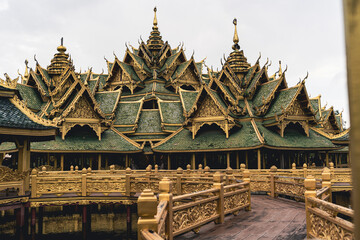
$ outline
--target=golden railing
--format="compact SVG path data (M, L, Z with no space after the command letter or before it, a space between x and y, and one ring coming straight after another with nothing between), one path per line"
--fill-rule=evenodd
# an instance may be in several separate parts
M223 176L219 171L213 175L212 187L209 189L176 196L172 196L172 187L173 183L169 178L165 177L159 184L160 188L159 202L151 190L147 190L143 191L138 200L138 213L139 217L138 224L138 235L139 239L172 239L176 236L191 231L198 232L201 226L213 221L217 223L223 223L226 214L237 214L241 209L251 210L251 199L249 183L250 179L248 177L244 182L227 185L223 179Z
M331 203L331 182L329 181L331 176L330 171L325 169L323 173L323 176L326 180L322 182L323 187L316 191L316 179L312 176L308 176L304 182L306 190L305 193L306 221L308 238L325 239L354 239L354 224L351 222L354 216L354 211L350 209ZM338 217L339 212L342 216Z

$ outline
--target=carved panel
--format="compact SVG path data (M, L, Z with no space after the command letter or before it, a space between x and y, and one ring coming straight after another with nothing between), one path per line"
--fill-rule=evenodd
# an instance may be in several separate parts
M312 213L310 213L310 234L315 237L321 239L340 239L347 240L354 239L354 234L345 229L339 225L320 217Z
M288 115L297 116L304 116L305 114L299 102L298 101L294 101L293 105L292 105L288 111Z
M182 185L181 183L182 193L183 194L184 194L196 192L205 190L210 189L212 188L213 184L209 183L210 184L198 183L183 183Z
M212 201L210 202L201 204L182 210L173 212L173 231L176 232L183 229L196 224L200 222L204 221L216 215L217 213L216 209L217 205L216 201Z
M38 183L37 186L37 193L42 194L60 193L75 192L81 192L81 182L53 182L49 181L45 183Z
M22 180L25 176L26 175L18 172L19 171L14 171L11 169L5 166L0 166L0 182L17 181L18 181Z
M159 192L159 188L158 184L155 184L155 182L132 182L130 185L130 191L132 192L139 193L146 189L150 189L155 192Z
M249 203L248 198L248 192L244 192L242 193L241 193L229 196L224 198L224 210L226 211L237 208L241 206L244 206L248 204Z
M87 191L90 192L125 192L125 182L117 182L107 181L103 181L101 182L88 182L87 185Z
M293 196L297 196L303 199L305 191L305 187L303 185L299 185L294 183L278 183L278 181L275 185L275 192L281 194Z
M204 117L219 116L223 116L223 114L219 108L215 103L213 99L212 99L208 94L202 102L198 110L195 115L195 117Z
M80 97L80 99L75 104L75 109L67 116L70 118L98 118L97 114L94 111L90 104L84 97Z

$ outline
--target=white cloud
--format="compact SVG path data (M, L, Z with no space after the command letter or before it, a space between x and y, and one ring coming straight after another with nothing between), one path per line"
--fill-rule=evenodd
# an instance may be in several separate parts
M9 4L8 0L0 0L0 12L3 11L5 11L9 9Z

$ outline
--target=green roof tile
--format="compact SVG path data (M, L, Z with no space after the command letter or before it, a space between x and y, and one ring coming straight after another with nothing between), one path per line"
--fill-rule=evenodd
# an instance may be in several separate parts
M259 107L263 105L262 101L263 99L267 100L268 98L274 90L278 85L281 80L279 79L277 80L271 81L260 86L256 94L253 99L254 106Z
M194 103L199 93L199 91L193 91L181 90L179 92L181 96L184 106L183 106L187 113L190 110Z
M117 102L118 98L120 94L120 91L115 91L111 92L109 91L105 91L103 92L99 92L95 94L95 98L98 103L99 103L100 107L101 110L106 114L111 114L113 111Z
M162 132L160 114L158 109L154 110L149 110L151 111L146 110L142 110L139 121L137 131L136 129L136 133L157 133Z
M5 98L0 98L0 126L3 127L13 128L30 129L46 130L47 129L54 129L54 127L52 127L44 126L33 121L24 114L16 107L11 103L9 99Z
M121 136L111 130L107 130L101 134L101 141L99 141L95 133L90 131L73 132L69 132L66 136L65 140L63 140L58 135L55 140L48 141L42 142L31 142L31 150L41 150L64 151L120 151L130 151L135 152L141 150L133 145Z
M256 147L261 145L252 126L250 122L244 122L242 129L237 129L230 134L229 138L226 138L225 133L219 128L214 130L200 131L196 135L195 139L192 139L192 134L188 129L183 129L178 133L168 140L162 144L153 149L156 151L195 151L193 150L203 151L221 149L234 149L251 148Z
M7 151L16 150L17 148L15 143L13 142L4 142L0 144L0 151Z
M139 109L141 105L141 102L130 102L132 103L120 101L115 112L116 115L114 125L131 125L135 124L135 123Z
M159 101L161 112L163 118L163 122L165 123L180 124L184 122L184 118L183 113L181 102L165 102Z
M126 72L130 75L131 79L136 81L140 81L140 79L136 73L131 65L126 64L122 62L120 62L120 64Z
M282 106L284 109L285 110L291 102L295 95L298 90L299 87L295 87L284 90L281 90L276 97L275 101L273 102L265 116L266 117L274 116L276 114L278 115L282 113Z
M37 91L37 89L33 88L33 87L21 84L17 84L16 88L18 89L21 96L26 102L26 106L29 108L36 110L40 110L43 103L41 99L41 97Z

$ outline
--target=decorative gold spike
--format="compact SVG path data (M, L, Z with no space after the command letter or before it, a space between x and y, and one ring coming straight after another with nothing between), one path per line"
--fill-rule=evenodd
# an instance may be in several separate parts
M25 62L26 68L25 69L24 78L27 79L28 79L29 75L28 68L28 61L26 58Z
M281 61L279 61L279 72L278 70L279 74L278 72L280 78L280 76L281 76L283 72L282 73Z
M234 18L233 23L235 27L233 41L235 44L238 44L239 40L237 30L237 20L238 19Z
M153 25L156 26L157 26L157 19L156 15L157 9L155 6L154 11L154 18Z

